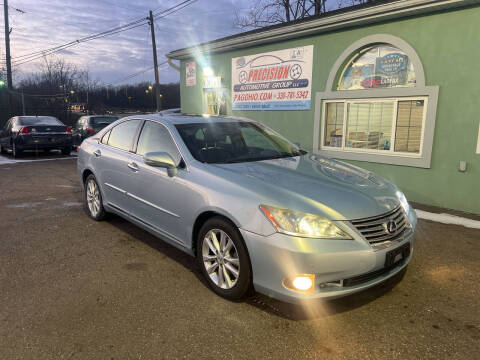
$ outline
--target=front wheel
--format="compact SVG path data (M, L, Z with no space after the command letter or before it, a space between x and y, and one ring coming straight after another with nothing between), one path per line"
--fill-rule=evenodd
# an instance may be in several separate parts
M103 206L102 198L98 184L94 175L90 174L87 178L84 184L84 208L87 214L93 219L99 221L105 218L106 213Z
M247 250L242 238L236 227L224 218L220 217L215 217L208 220L202 227L199 233L197 241L197 260L204 275L212 290L221 296L231 300L239 300L246 296L252 289L252 279L250 262Z

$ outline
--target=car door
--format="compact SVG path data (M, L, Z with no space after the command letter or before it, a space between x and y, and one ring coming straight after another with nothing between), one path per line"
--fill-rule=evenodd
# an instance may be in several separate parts
M135 200L133 214L137 218L151 227L178 242L184 244L185 240L187 225L185 224L186 212L190 208L185 203L185 198L193 202L195 198L199 197L188 184L188 172L181 155L168 129L163 124L152 121L145 121L139 136L135 154L133 160L138 169L135 175L135 187L132 193ZM144 163L143 155L150 152L165 152L171 155L178 167L178 174L170 178L165 168L154 167Z
M112 128L106 135L109 139L102 138L93 153L94 158L92 160L94 163L95 173L101 185L103 192L104 200L106 204L124 213L129 213L131 209L131 199L128 198L127 193L131 190L134 172L131 167L133 142L142 120L126 120Z

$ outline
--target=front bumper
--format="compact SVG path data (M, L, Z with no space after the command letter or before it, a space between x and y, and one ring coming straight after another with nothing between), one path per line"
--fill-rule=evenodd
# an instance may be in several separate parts
M407 266L413 254L414 229L407 232L388 248L378 250L374 250L369 243L359 236L353 240L334 240L299 238L278 233L268 236L264 236L240 229L248 249L252 267L254 287L257 291L273 298L292 303L297 303L307 300L323 298L330 299L341 297L361 291L376 285L395 275ZM298 274L315 274L314 291L306 293L287 289L282 284L283 279ZM386 253L404 245L410 242L410 251L409 256L390 267L385 268Z

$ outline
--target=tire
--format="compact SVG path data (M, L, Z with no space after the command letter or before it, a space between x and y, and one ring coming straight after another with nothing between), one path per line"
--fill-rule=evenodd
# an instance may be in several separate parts
M63 148L61 151L63 155L69 156L71 153L71 147L65 147L67 148Z
M22 150L21 150L16 147L15 142L13 142L12 145L12 154L14 158L18 158L19 157L22 155Z
M100 221L104 219L106 215L103 205L103 199L98 184L94 175L90 174L86 179L84 185L84 209L87 214L91 218L96 221ZM95 187L96 191L92 188L90 186ZM95 203L96 205L92 204Z
M0 144L0 153L2 154L6 154L7 152L5 148Z
M236 227L230 222L222 217L213 217L205 222L199 232L197 240L197 260L203 274L212 290L219 295L230 300L240 300L248 295L252 292L252 274L249 255L241 235ZM225 252L218 254L218 250L222 248L222 244ZM226 235L222 243L222 232ZM232 269L238 271L236 276ZM209 273L207 269L215 269ZM215 234L216 242L211 233Z

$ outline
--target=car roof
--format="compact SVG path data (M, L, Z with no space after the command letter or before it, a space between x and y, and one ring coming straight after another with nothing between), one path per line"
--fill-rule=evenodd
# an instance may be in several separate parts
M234 117L224 116L223 117L219 116L194 115L176 114L147 114L145 115L139 115L128 117L134 119L139 119L152 120L172 124L179 124L202 123L212 123L231 122L252 121L248 119Z
M56 117L52 116L43 116L27 115L23 115L21 116L17 116L17 118L21 120L22 119L26 119L37 118L41 119L46 118L50 118L51 120L51 118L59 120Z
M93 115L84 115L80 117L88 118L103 117L113 117L118 118L120 117L116 115L106 114L102 115L97 114Z

